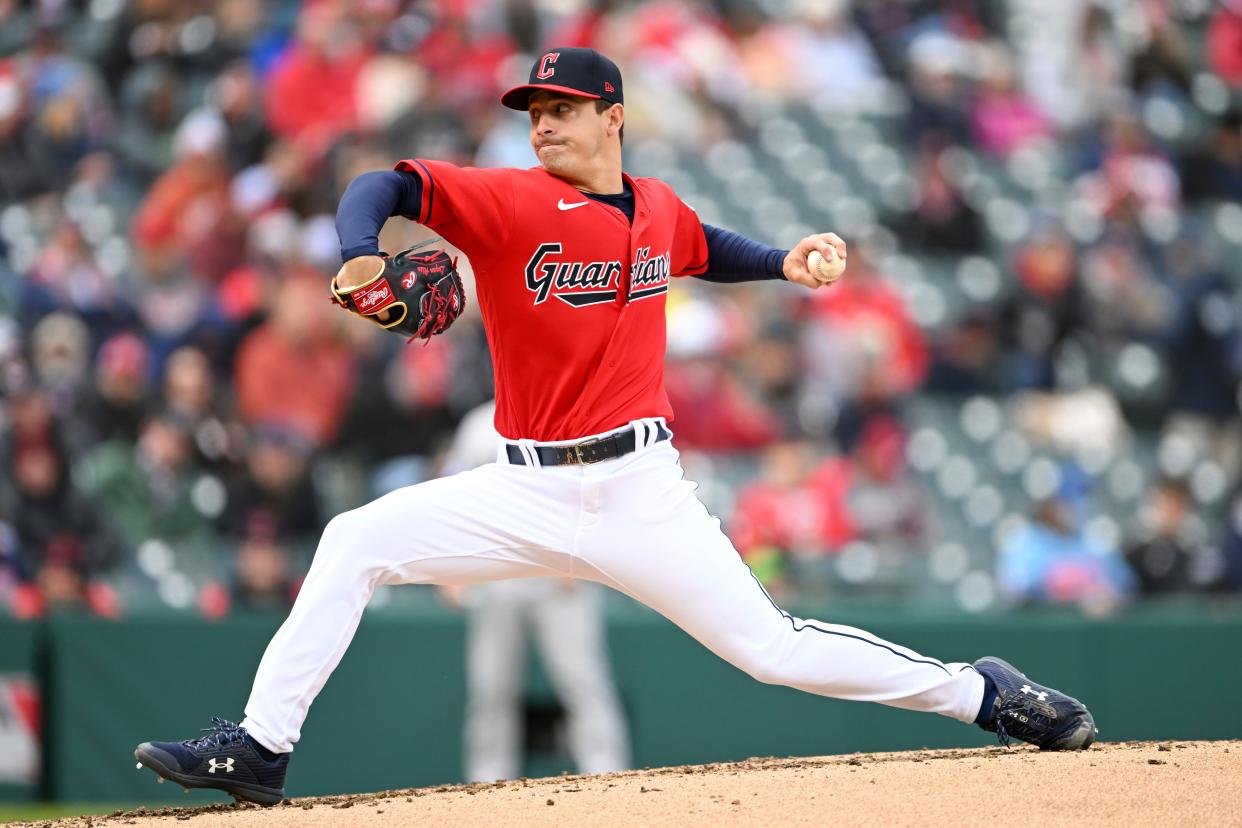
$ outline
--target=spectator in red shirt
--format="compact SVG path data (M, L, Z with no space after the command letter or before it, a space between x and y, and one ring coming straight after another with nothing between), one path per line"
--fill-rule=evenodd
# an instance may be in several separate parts
M451 102L454 107L468 108L490 100L502 90L500 80L504 75L507 62L517 47L506 31L481 31L470 22L463 9L461 13L445 12L438 25L416 49L416 59L431 75L431 91L440 93L445 102Z
M722 358L706 356L669 362L665 378L668 396L677 415L675 425L680 446L699 450L728 452L755 449L768 444L777 436L777 419L765 405L748 392Z
M792 556L817 557L822 553L821 527L832 519L823 512L832 505L807 488L811 451L807 444L799 441L783 441L773 444L764 454L760 477L740 491L728 527L729 534L739 552L769 590L779 592L788 586L787 560Z
M334 338L325 312L329 310L320 279L294 274L275 295L270 319L247 336L239 347L235 368L238 408L248 423L271 423L296 430L318 447L330 442L337 433L353 389L352 358L347 349Z
M205 110L199 110L185 119L177 131L175 142L176 163L157 179L140 206L133 223L133 237L147 278L161 281L163 290L172 290L174 281L184 277L187 269L196 269L195 276L215 280L228 271L240 247L238 236L239 228L232 212L230 171L225 156L227 129L219 117ZM152 316L167 316L165 312L155 311Z
M909 313L902 295L878 274L862 249L856 253L851 250L849 277L809 298L810 318L805 329L802 353L807 365L804 405L834 412L835 421L830 424L837 441L849 451L854 446L866 419L894 411L894 401L920 387L928 372L930 361L929 348L923 333Z
M1211 69L1234 88L1242 87L1242 0L1224 0L1214 14L1209 24L1207 35L1207 60Z
M609 15L622 5L620 0L591 0L585 7L571 13L557 23L547 38L547 42L570 47L599 48L606 31L606 26Z
M357 126L357 78L372 53L349 20L345 5L329 2L315 2L304 7L298 21L297 37L278 61L268 81L266 92L266 105L269 124L276 135L294 142L312 156L320 154L333 139Z
M929 360L927 344L922 332L912 318L900 293L882 278L865 256L852 251L849 278L840 280L832 289L815 293L810 299L818 327L830 334L836 346L830 360L837 364L822 366L827 371L840 371L854 379L854 390L859 390L867 381L873 381L871 368L878 368L882 375L879 379L885 395L890 397L910 392L919 386L927 372Z
M749 352L756 346L754 331L746 331L744 317L731 304L717 304L692 297L669 304L668 358L665 375L665 387L675 415L674 425L679 445L685 448L706 451L735 452L760 449L779 437L779 419L754 390L746 385L731 363L731 356Z

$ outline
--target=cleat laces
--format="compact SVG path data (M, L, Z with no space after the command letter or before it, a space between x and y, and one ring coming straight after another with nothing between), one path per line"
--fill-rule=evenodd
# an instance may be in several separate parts
M1002 691L995 710L993 722L1001 746L1009 747L1014 738L1043 747L1049 741L1056 723L1055 710L1052 716L1036 704L1030 703L1017 694ZM1015 712L1019 715L1005 715Z
M1012 738L1006 729L1004 723L998 716L995 720L995 732L999 742L1004 747L1008 749L1011 745Z
M206 748L218 748L236 742L244 741L246 730L238 724L213 715L211 727L201 729L209 735L182 742L186 747L192 750L200 750Z

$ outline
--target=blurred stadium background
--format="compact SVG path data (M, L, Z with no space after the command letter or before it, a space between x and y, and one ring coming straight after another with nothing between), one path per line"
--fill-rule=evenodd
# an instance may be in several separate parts
M490 362L476 311L428 347L409 347L330 308L325 283L340 263L332 213L351 177L413 155L479 165L532 165L525 120L496 102L546 45L594 45L619 61L627 83L626 169L665 179L709 222L785 247L811 231L836 230L852 245L848 278L830 290L681 281L670 294L667 378L687 473L771 591L792 607L866 625L949 658L974 658L985 642L1092 688L1125 737L1242 735L1242 716L1203 671L1238 670L1242 568L1240 385L1242 374L1242 3L1237 0L667 0L279 0L0 0L0 391L3 395L0 566L0 797L136 801L126 746L185 732L208 714L238 711L263 644L292 600L322 525L333 513L433 475L461 417L491 396ZM614 656L640 764L961 743L964 736L892 711L857 710L747 684L648 613L615 596L609 608ZM371 720L408 738L400 754L433 754L385 776L304 771L301 793L453 781L460 768L461 619L428 589L380 591L356 646L310 719L318 743L344 744ZM531 773L567 768L552 697L537 670L529 688ZM1192 712L1155 714L1131 691L1142 681L1198 694ZM390 250L419 231L392 221L383 239ZM138 680L150 664L168 665L162 688Z

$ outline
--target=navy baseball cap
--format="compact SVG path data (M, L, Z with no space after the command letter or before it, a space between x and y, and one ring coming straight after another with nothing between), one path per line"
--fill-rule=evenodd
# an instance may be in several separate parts
M623 103L622 79L620 71L614 62L597 51L589 48L567 47L548 50L536 60L530 71L528 83L511 89L501 97L502 104L512 109L526 112L532 94L538 91L557 92L615 103Z

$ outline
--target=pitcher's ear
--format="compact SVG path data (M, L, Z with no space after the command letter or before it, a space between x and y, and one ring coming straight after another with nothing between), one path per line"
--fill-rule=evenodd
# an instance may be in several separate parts
M625 114L624 105L620 104L614 104L608 111L607 116L609 120L608 126L610 133L615 130L619 134L623 135Z

